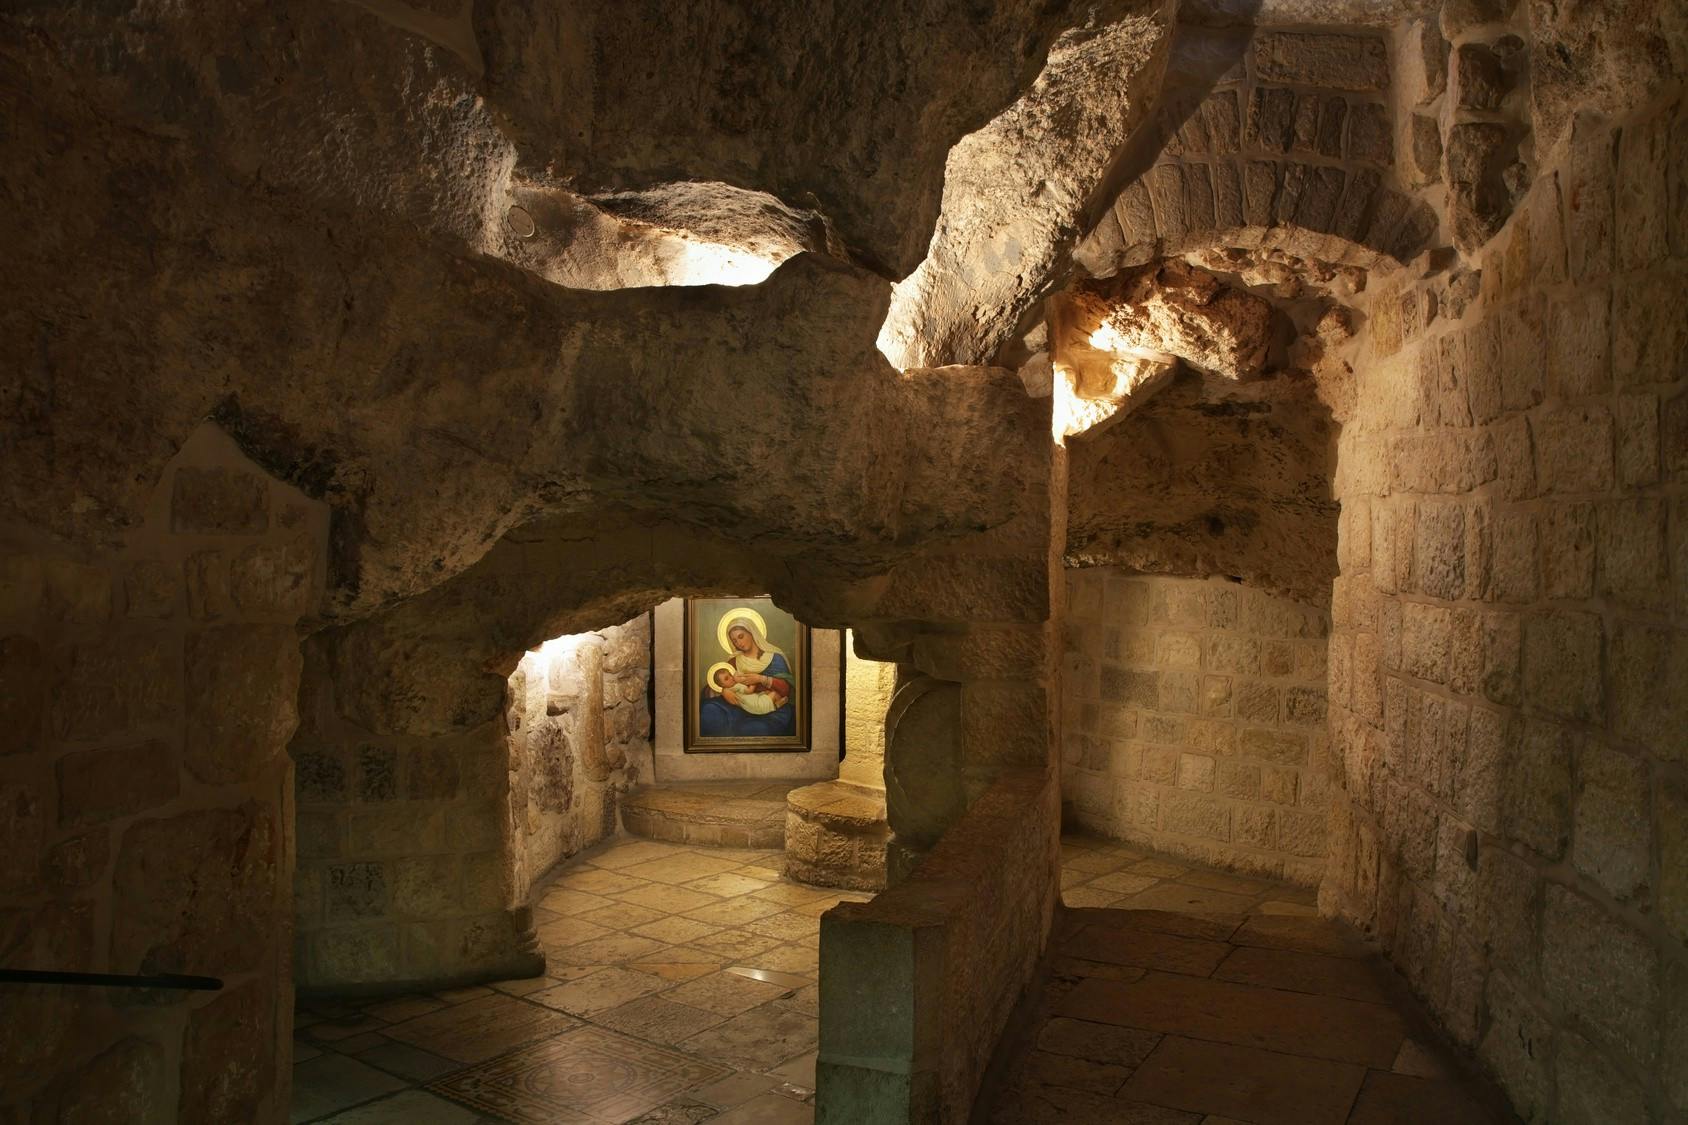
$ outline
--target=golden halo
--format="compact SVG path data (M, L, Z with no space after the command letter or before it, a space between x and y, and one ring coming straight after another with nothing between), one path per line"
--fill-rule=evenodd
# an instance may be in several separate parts
M763 618L755 609L740 606L722 615L718 622L717 633L720 644L729 655L736 654L737 650L733 648L728 636L730 623L740 618L748 618L755 626L759 641L765 646L768 642L767 628Z
M724 661L711 665L707 670L705 676L705 683L707 690L717 692L721 690L715 682L714 677L720 669L724 669L736 676L736 671L731 664Z

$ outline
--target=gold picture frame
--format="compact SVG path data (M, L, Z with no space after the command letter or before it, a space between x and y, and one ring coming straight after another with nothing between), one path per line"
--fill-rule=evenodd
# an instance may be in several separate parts
M686 598L684 602L683 654L684 748L685 753L731 752L808 752L811 747L812 690L810 629L764 596L737 598Z

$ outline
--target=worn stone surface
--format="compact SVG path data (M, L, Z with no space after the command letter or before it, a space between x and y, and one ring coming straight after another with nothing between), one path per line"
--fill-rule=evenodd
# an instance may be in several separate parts
M1286 374L1241 387L1227 379L1187 373L1105 432L1076 439L1070 453L1066 563L1077 566L1126 565L1143 571L1194 576L1227 575L1315 604L1327 600L1335 553L1336 511L1329 499L1329 426L1327 409L1313 398L1311 385Z
M1085 25L1066 32L1051 45L1041 73L1027 92L984 127L962 139L951 150L945 166L943 207L924 262L896 286L880 340L881 350L898 369L995 362L999 351L1015 334L1023 314L1051 288L1097 192L1132 132L1144 121L1165 67L1172 32L1173 6L1160 0L1115 1L1092 10Z
M124 972L201 972L213 968L227 971L253 967L262 955L272 918L281 845L271 812L250 804L237 809L213 810L134 822L122 835L113 880L117 908L111 925L112 962Z

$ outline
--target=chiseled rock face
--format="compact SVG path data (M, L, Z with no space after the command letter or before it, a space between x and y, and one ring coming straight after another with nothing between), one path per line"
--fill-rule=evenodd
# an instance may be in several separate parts
M1146 117L1164 72L1172 30L1172 5L1161 0L1114 1L1057 39L1036 82L1020 99L983 128L960 140L949 153L944 180L943 209L925 261L897 286L879 345L897 368L990 363L1015 334L1022 316L1054 283L1083 227L1086 215L1127 138Z
M1190 371L1106 431L1073 439L1069 447L1069 516L1066 555L1067 566L1124 566L1144 572L1197 577L1228 575L1265 590L1319 606L1327 604L1335 570L1336 504L1331 500L1332 440L1328 411L1316 400L1309 378L1289 373L1243 386Z
M815 207L827 216L845 244L897 277L912 271L926 249L945 182L945 161L956 139L982 126L1007 106L1070 16L1029 0L904 0L866 5L836 0L791 5L783 0L609 3L602 0L538 0L476 6L475 32L486 60L488 99L508 120L524 168L555 168L588 195L640 190L671 181L707 181L767 191L792 206Z

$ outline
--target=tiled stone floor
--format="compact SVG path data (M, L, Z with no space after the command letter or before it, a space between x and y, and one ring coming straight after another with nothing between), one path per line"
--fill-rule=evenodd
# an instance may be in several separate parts
M1441 1048L1399 979L1344 928L1314 917L1311 891L1199 868L1113 842L1068 838L1063 849L1064 898L1071 909L1060 922L1049 978L1030 1024L1020 1030L1008 1069L988 1098L992 1125L1415 1125L1480 1125L1514 1121L1492 1090L1463 1076Z
M535 917L549 960L546 977L375 1001L302 1003L298 1013L292 1121L420 1125L557 1122L567 1125L788 1125L813 1122L819 916L838 901L869 896L805 886L781 877L777 852L686 846L622 837L572 860L539 894ZM1076 1125L1375 1125L1506 1121L1458 1079L1390 975L1339 930L1314 918L1313 891L1202 868L1111 842L1069 837L1063 851L1064 917L1050 979L1015 1060L990 1098L993 1125L1064 1121Z
M549 957L546 977L375 1001L303 1002L298 1010L292 1120L433 1125L484 1122L673 1125L791 1125L813 1121L819 915L839 901L866 899L865 894L804 886L782 878L778 852L689 846L622 837L581 855L562 869L536 898L536 928Z

